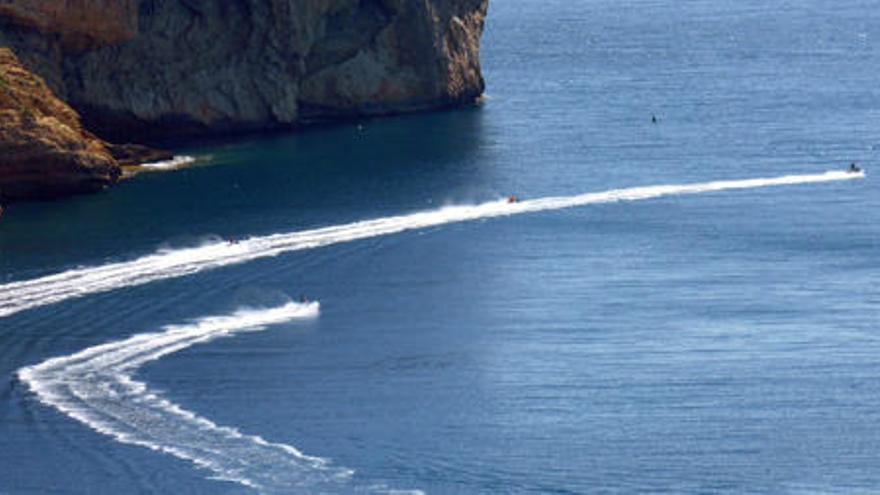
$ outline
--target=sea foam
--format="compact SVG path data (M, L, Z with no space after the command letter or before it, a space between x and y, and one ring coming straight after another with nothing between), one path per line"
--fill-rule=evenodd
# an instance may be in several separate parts
M133 377L144 364L194 345L237 334L262 330L269 326L300 319L315 318L319 313L319 303L292 303L269 309L244 309L229 315L206 317L187 324L167 326L160 332L139 334L123 340L90 347L72 355L50 359L42 363L19 370L18 376L41 401L97 431L123 443L141 446L186 460L211 472L214 478L238 483L264 493L317 492L338 492L350 479L352 471L331 465L326 459L305 455L290 445L269 442L258 436L244 434L234 428L218 425L169 401L159 392Z
M191 164L195 162L195 158L190 156L183 155L179 156L176 156L169 160L140 164L141 169L153 171L165 171L180 168Z
M512 203L502 199L475 205L450 206L434 210L301 231L246 238L233 243L217 242L195 247L167 250L128 261L74 269L52 275L0 285L0 318L25 310L74 298L191 274L281 254L447 224L584 206L602 203L645 200L667 196L701 194L721 191L821 183L864 178L864 172L827 172L822 174L792 175L777 177L671 185L660 185L619 189L572 196L549 197Z

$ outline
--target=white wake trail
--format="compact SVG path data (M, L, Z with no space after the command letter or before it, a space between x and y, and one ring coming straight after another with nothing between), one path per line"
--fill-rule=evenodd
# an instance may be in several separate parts
M165 327L162 332L141 334L119 341L91 347L71 355L50 359L40 364L19 370L18 376L40 400L97 431L124 443L142 446L186 460L213 472L215 478L235 482L264 492L277 493L338 491L351 476L351 471L329 465L327 460L302 454L294 446L268 442L257 436L243 434L233 428L221 426L181 408L132 377L146 363L197 344L243 332L259 331L268 326L299 319L318 317L319 303L304 304L291 303L271 309L239 311L231 315L202 318L190 324Z
M619 189L573 196L543 198L511 204L501 200L475 205L446 207L441 209L296 232L248 238L234 244L218 243L192 248L161 252L129 261L76 269L44 277L0 285L0 317L73 298L192 274L203 271L285 253L453 223L611 202L644 200L666 196L696 194L730 190L851 180L863 178L865 173L828 172L821 174L784 176L780 177L722 181L679 185L662 185Z
M193 164L196 160L193 156L176 156L169 160L164 161L144 163L139 165L140 169L151 171L163 171L172 170Z

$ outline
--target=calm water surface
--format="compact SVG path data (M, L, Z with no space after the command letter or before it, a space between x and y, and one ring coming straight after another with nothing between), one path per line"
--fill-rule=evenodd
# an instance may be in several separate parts
M288 232L518 194L525 199L626 187L821 172L857 161L869 170L867 180L660 198L453 225L292 253L191 276L76 299L0 318L0 493L255 493L173 456L118 442L43 404L15 376L17 369L103 343L305 293L321 302L321 316L191 347L144 366L135 377L197 415L355 470L351 479L333 486L291 485L290 493L422 491L429 493L869 493L880 490L880 328L880 196L873 176L880 136L880 12L872 1L493 1L482 51L489 94L482 108L391 119L181 150L204 158L207 164L173 173L145 175L101 195L12 207L0 224L0 284L202 243L212 239Z

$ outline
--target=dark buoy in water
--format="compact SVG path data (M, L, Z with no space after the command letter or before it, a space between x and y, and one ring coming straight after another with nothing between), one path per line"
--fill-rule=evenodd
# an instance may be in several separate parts
M652 116L651 120L653 124L657 124L658 122L658 120L655 114L652 114Z

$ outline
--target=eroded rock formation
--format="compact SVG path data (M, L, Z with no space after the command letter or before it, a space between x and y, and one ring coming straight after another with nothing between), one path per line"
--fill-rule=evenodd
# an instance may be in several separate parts
M125 142L164 137L234 132L290 127L320 121L425 110L473 103L483 92L478 47L489 0L0 0L0 45L13 49L25 67L42 77L48 88L80 113L87 128L103 138ZM68 118L68 128L87 135Z
M118 134L151 134L210 133L271 128L362 115L390 114L472 103L483 91L478 47L489 0L0 0L0 18L6 15L6 25L0 24L0 42L14 47L24 59L101 134L119 138ZM47 43L45 36L34 36L32 30L57 33L58 43Z
M117 163L102 141L83 129L76 112L54 95L42 80L25 69L10 50L0 47L0 202L29 198L51 197L98 190L116 181L120 173Z
M120 44L133 38L137 32L137 16L138 2L134 0L0 0L0 14L11 23L35 29L47 35L59 35L65 48L74 50L109 44Z

